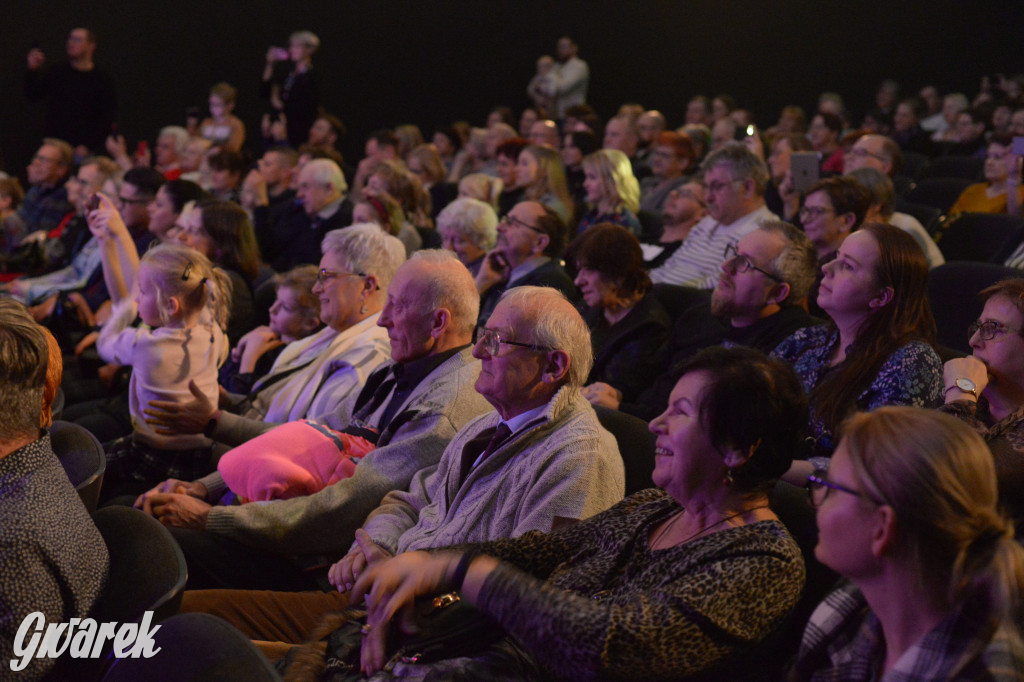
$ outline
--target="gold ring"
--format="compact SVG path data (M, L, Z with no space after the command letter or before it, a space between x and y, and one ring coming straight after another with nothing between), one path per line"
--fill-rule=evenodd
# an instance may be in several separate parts
M360 631L363 636L367 635L372 631L373 627L369 624L367 623L362 626Z

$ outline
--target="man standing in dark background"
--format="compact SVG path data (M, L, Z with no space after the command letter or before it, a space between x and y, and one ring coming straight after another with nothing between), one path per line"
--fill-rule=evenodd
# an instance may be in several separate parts
M106 137L112 132L116 108L116 97L113 81L107 73L97 68L93 60L96 44L95 34L89 28L79 27L71 30L66 41L67 61L43 70L46 57L41 49L34 47L28 52L24 86L25 94L31 102L46 100L45 135L64 139L73 146L77 160L103 150Z

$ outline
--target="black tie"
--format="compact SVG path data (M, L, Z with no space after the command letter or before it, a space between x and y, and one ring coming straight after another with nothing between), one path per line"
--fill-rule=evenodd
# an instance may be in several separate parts
M492 427L484 430L465 445L462 453L460 486L465 480L477 460L483 461L511 435L511 431L507 424L503 422L496 427Z

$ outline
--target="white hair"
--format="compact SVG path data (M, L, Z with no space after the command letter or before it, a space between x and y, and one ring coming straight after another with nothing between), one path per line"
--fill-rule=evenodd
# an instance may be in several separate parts
M438 231L450 230L462 237L468 239L478 247L486 251L494 247L497 237L496 229L498 220L495 210L489 204L474 198L465 197L456 200L447 205L437 216L437 227Z
M175 149L177 153L183 152L190 138L188 131L184 128L180 126L165 126L159 131L158 138L169 137L173 137L175 141Z
M398 268L405 260L405 247L397 238L383 232L378 225L371 223L358 223L346 228L332 230L325 235L322 244L322 254L333 254L347 271L364 275L374 275L381 290L386 291Z
M432 309L445 308L450 311L454 330L461 333L470 334L475 327L479 315L480 299L473 277L467 268L452 252L442 249L428 249L415 252L410 258L410 262L419 261L431 266L429 274L417 282L423 295L422 303Z
M520 313L528 329L516 331L525 334L534 345L563 351L569 355L570 364L566 385L578 389L584 385L593 365L593 352L590 330L580 314L560 291L551 287L519 286L507 290L501 297L501 302L514 306Z
M320 184L329 184L338 192L345 194L348 189L346 181L340 168L333 160L327 159L312 159L303 167L303 172L308 172L310 179L314 182Z

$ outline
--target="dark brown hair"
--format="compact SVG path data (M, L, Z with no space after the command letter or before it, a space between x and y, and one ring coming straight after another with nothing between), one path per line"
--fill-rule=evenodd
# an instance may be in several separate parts
M919 245L909 234L894 226L869 222L860 229L870 233L878 243L879 255L873 275L878 288L892 287L893 299L865 320L847 354L846 360L811 392L811 404L830 430L835 430L845 418L857 409L857 397L873 382L881 367L892 354L911 341L918 340L934 346L936 342L936 328L927 293L928 263Z

